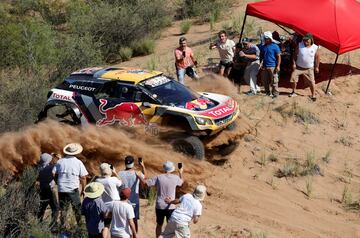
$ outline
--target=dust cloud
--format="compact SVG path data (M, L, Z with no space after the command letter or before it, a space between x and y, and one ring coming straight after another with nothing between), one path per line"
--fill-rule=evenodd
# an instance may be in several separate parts
M83 161L89 172L93 175L99 174L98 169L100 163L105 162L113 164L117 170L124 169L124 159L126 155L132 155L137 158L142 157L149 175L153 175L162 171L162 164L167 160L172 160L175 164L182 161L184 165L184 173L191 175L191 183L198 183L203 181L205 177L211 174L211 168L208 163L189 159L173 151L170 144L167 144L151 135L147 135L143 129L139 128L133 131L124 130L120 128L112 127L100 127L90 126L79 128L48 120L39 124L24 129L18 132L6 133L0 136L0 170L5 170L10 172L15 175L21 172L25 167L36 165L39 159L40 154L44 152L62 154L62 149L66 144L74 142L80 143L84 148L82 154L77 157Z

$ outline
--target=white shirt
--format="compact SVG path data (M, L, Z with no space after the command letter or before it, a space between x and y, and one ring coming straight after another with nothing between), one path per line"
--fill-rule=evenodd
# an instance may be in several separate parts
M96 179L96 182L102 183L104 186L104 192L102 195L102 199L104 203L107 203L116 200L120 200L119 191L120 186L121 188L122 182L116 177L101 177Z
M314 66L315 56L317 51L319 47L317 45L313 44L309 47L306 47L303 42L300 42L299 45L298 49L298 53L296 63L296 65L301 67L302 68L313 68Z
M194 216L200 216L202 213L202 205L199 200L194 198L192 194L188 193L180 197L180 206L177 207L173 212L171 216L170 220L183 225L188 225L191 221Z
M133 219L135 217L133 208L128 202L122 201L112 201L109 206L109 210L112 214L112 219L110 228L110 232L112 236L120 237L125 238L130 238L132 234L129 223L129 219Z
M84 165L80 160L73 156L65 156L65 157L59 160L58 161L54 167L52 171L54 173L58 175L58 191L67 193L68 192L73 192L74 189L78 189L80 184L79 176L80 177L88 175L88 171L86 169Z
M216 43L217 48L219 52L221 62L228 63L232 61L234 56L234 49L235 45L234 41L227 39L225 43L221 43L219 39Z

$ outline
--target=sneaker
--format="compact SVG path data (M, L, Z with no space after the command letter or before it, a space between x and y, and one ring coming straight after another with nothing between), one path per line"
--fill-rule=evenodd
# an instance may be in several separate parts
M287 96L292 97L296 97L298 95L294 92L291 93Z
M256 94L256 93L249 91L251 92L247 92L246 95L249 96L255 96Z
M273 94L272 97L274 99L276 99L278 96L278 94Z
M273 97L272 93L268 92L267 91L266 96Z
M314 102L318 99L315 97L310 97L310 99Z

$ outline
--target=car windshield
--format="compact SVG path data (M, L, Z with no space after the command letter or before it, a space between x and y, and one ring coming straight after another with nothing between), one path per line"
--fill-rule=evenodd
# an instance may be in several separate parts
M155 98L163 104L173 106L185 106L186 103L194 100L200 97L198 94L192 91L183 85L165 76L162 75L154 78L149 79L142 83L150 92Z

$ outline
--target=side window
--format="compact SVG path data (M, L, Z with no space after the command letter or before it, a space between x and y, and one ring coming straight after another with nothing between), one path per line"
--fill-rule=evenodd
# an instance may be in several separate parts
M122 101L128 102L132 102L134 101L134 97L135 91L136 91L134 87L130 85L118 84L117 83L116 90L116 97L120 99Z
M116 82L107 82L109 83L105 83L102 88L95 93L95 97L98 99L103 98L107 99L112 98L116 98L117 94L116 87Z

